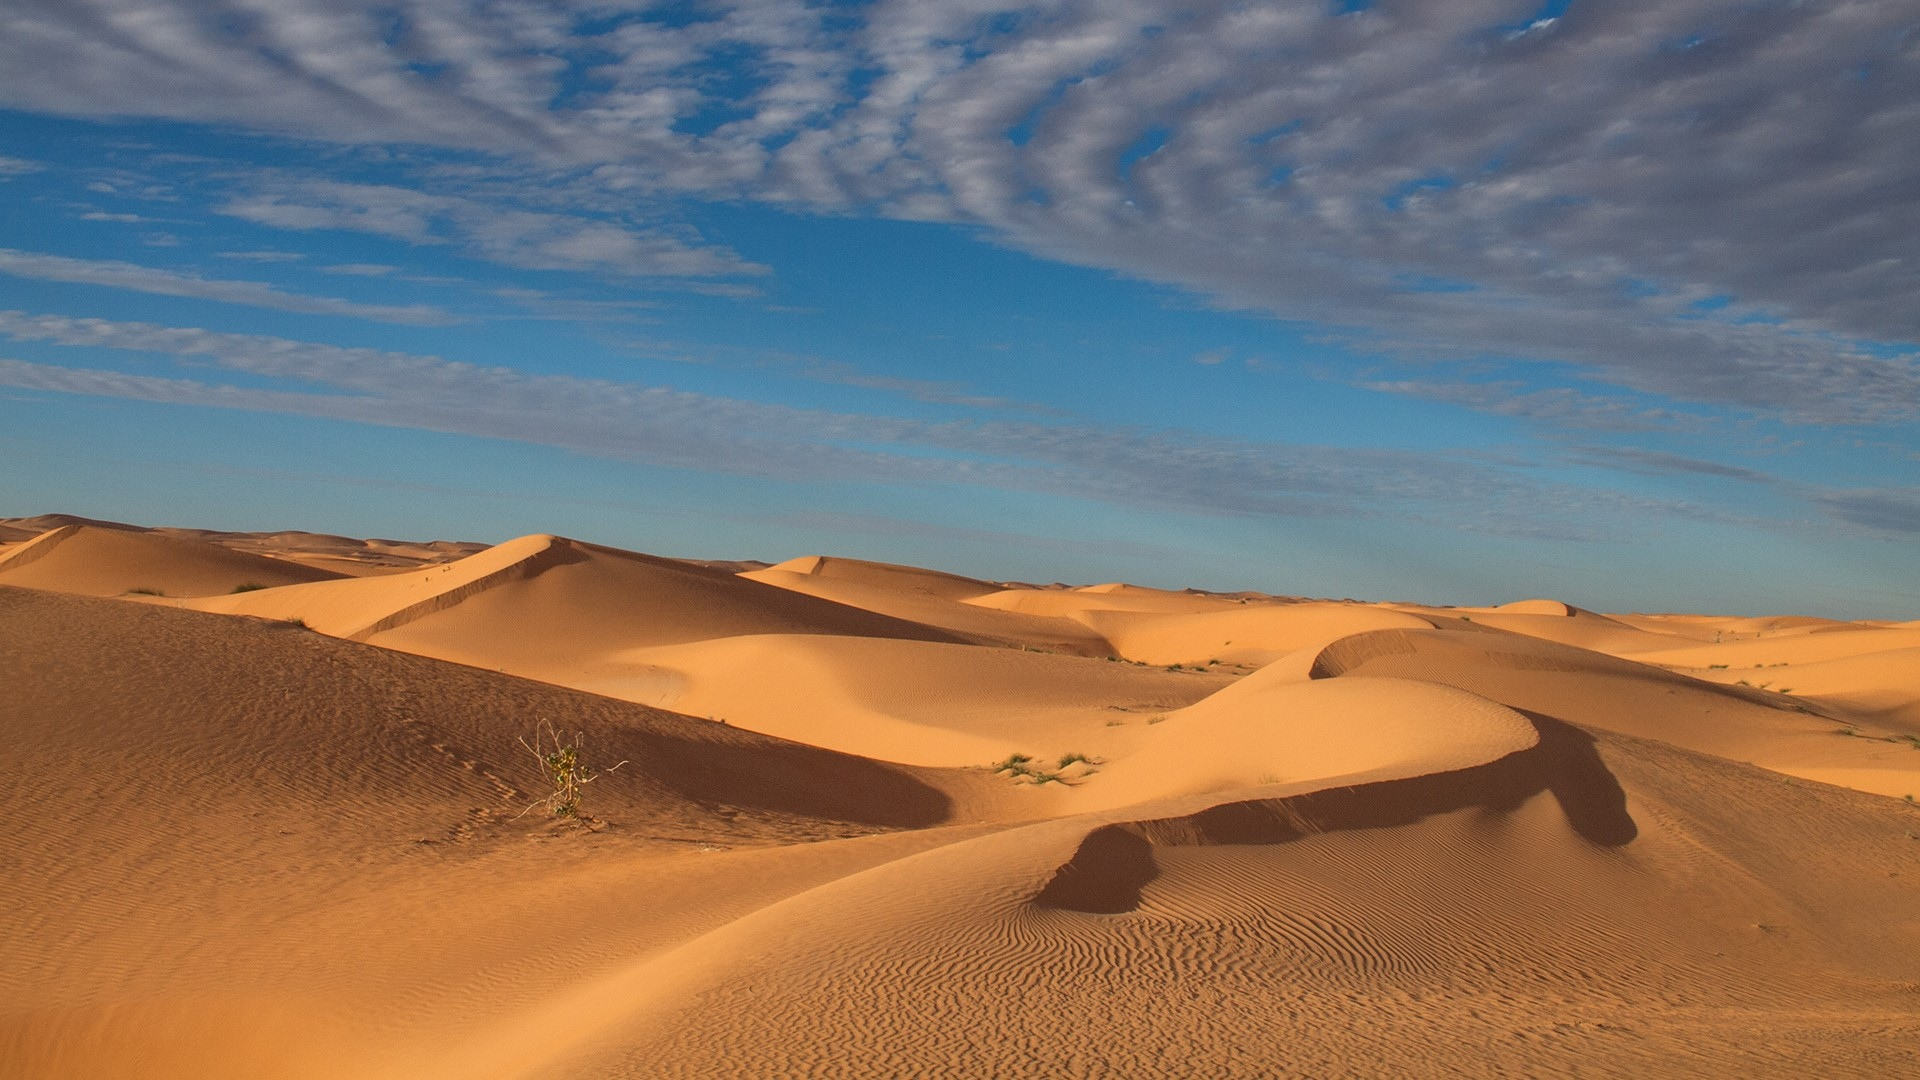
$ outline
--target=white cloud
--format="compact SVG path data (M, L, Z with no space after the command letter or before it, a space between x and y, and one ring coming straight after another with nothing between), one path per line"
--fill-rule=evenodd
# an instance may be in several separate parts
M399 306L362 304L346 300L287 292L261 282L216 279L118 261L87 260L0 248L0 273L26 278L103 286L153 294L208 300L299 313L349 316L383 322L417 325L443 325L457 320L446 312L422 305Z

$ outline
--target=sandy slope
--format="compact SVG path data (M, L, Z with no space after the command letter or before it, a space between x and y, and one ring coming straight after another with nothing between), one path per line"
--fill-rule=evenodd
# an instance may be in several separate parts
M9 872L0 877L0 1076L495 1078L717 1076L1896 1076L1920 1068L1920 811L1896 796L1920 788L1920 750L1892 741L1920 695L1909 626L1596 614L1548 601L1456 610L1211 596L1121 587L1030 589L854 560L807 559L742 574L537 535L442 565L187 601L121 601L0 587L0 788ZM536 764L517 741L542 720L582 735L592 764L626 763L588 788L588 824L520 813L541 789ZM1802 682L1790 694L1739 683L1736 656ZM1029 759L997 773L985 763L1017 751Z
M0 554L0 584L102 596L117 596L137 591L175 596L225 594L242 587L270 587L337 577L332 572L284 560L187 539L84 525L68 525L47 531Z

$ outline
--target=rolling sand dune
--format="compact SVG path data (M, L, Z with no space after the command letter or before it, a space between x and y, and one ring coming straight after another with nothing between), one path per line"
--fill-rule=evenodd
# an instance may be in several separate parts
M1002 586L934 572L863 561L815 556L788 561L763 570L741 574L746 578L839 603L940 628L978 640L987 640L1082 656L1105 656L1113 653L1112 644L1084 623L1066 617L1029 614L972 603L1007 591Z
M177 572L237 543L90 525L8 572L32 540L0 551L0 587L40 566L35 588L0 588L0 800L8 830L0 886L0 1076L28 1078L373 1078L1343 1076L1889 1077L1920 1074L1920 808L1920 742L1911 741L1920 676L1912 627L1819 620L1600 615L1549 600L1475 609L1223 597L1116 586L1035 590L856 560L812 558L739 573L542 535L427 564L197 599L70 596L107 571ZM594 779L575 819L548 815L541 766L523 743L544 725L577 738ZM350 552L373 542L280 533L289 550ZM1739 685L1759 672L1805 685Z
M981 765L1021 752L1051 757L1077 752L1104 757L1130 746L1151 719L1191 704L1228 684L1228 676L1195 672L1179 673L1071 656L913 640L815 635L755 635L636 650L614 658L605 677L572 680L575 687L721 720L752 730L885 760L928 765Z
M328 579L338 575L305 565L185 539L85 525L65 525L9 548L0 559L0 584L101 596L117 596L138 591L175 596L223 594L248 586L260 588Z

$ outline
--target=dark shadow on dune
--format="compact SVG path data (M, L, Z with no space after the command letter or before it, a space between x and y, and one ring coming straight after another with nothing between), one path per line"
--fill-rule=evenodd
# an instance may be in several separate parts
M657 783L695 802L835 821L894 828L925 828L945 823L951 815L951 800L905 767L802 744L766 739L743 743L678 738L660 733L645 735L636 732L627 733L621 755L647 764L646 773Z
M1119 914L1136 908L1143 888L1159 874L1152 855L1153 844L1133 825L1108 825L1088 833L1073 857L1059 868L1034 901L1039 906L1097 914Z
M1552 793L1574 833L1599 847L1620 847L1636 838L1639 830L1627 810L1625 792L1596 752L1594 739L1578 728L1544 715L1527 714L1540 734L1539 744L1482 766L1440 774L1320 791L1288 798L1225 803L1191 815L1110 825L1095 829L1034 899L1037 905L1105 915L1137 909L1142 889L1159 874L1151 852L1155 847L1284 844L1312 834L1410 825L1430 816L1476 807L1492 813L1509 812L1543 790Z

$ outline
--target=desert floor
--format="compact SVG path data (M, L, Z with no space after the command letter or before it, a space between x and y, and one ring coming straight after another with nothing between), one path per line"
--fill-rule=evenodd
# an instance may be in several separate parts
M49 516L0 522L0 854L0 1074L10 1078L496 1078L886 1076L1585 1076L1898 1077L1920 1067L1920 623L1594 613L1546 599L1475 608L994 582L830 556L768 564L684 562L540 534L495 546L156 529ZM593 780L572 819L549 814L541 765L523 743L553 731L577 745Z

